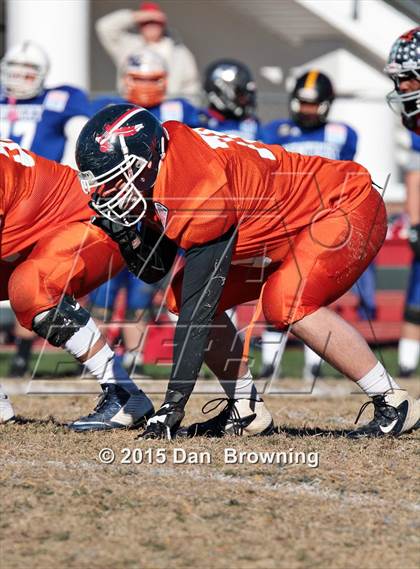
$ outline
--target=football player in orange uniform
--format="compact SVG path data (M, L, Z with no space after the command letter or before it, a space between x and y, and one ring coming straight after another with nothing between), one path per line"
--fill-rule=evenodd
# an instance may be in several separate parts
M77 303L76 298L82 297L121 269L124 263L117 244L90 222L92 211L88 205L88 200L81 190L77 172L71 168L43 158L18 146L16 142L1 140L0 148L0 300L8 299L19 321L25 328L32 330L55 346L64 348L82 363L89 372L98 379L103 391L103 397L95 412L72 423L71 428L82 431L133 426L153 412L152 402L138 389L115 359L112 350L107 344L87 311ZM3 421L11 418L10 406L4 413Z
M209 337L214 340L205 358L222 381L235 380L227 406L212 423L212 432L260 433L271 429L271 417L255 390L246 362L231 355L236 332L226 321L224 311L235 305L259 298L266 320L281 330L292 328L295 334L371 396L375 411L374 420L351 434L356 437L399 434L413 428L420 417L419 404L389 376L361 336L327 306L348 290L372 260L381 246L386 232L386 213L381 195L373 188L369 173L357 163L289 153L279 146L270 146L203 129L194 130L172 120L163 125L144 109L130 105L116 105L99 111L82 129L76 148L76 157L84 190L93 193L92 206L103 219L103 228L117 241L124 234L131 245L133 259L139 240L136 236L136 223L158 218L166 238L185 250L185 267L175 276L167 298L168 308L179 314L174 341L174 361L165 402L148 422L144 437L169 438L177 432L204 356ZM204 431L196 424L195 433Z

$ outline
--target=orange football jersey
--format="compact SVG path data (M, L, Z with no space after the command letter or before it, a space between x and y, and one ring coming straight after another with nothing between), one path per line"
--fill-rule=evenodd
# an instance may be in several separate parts
M18 253L28 248L45 235L73 221L89 220L94 212L88 207L89 197L82 192L76 171L71 168L43 158L26 150L21 149L18 145L10 141L0 141L0 260L13 261L18 257Z
M307 156L288 152L279 146L250 141L201 128L194 130L178 122L171 121L164 124L169 134L169 144L153 192L154 207L158 216L165 227L167 236L185 249L217 239L233 225L238 226L238 236L233 261L256 264L282 260L281 248L289 250L288 242L303 228L333 212L349 212L356 208L372 190L370 174L360 165L350 161L335 161L315 156Z

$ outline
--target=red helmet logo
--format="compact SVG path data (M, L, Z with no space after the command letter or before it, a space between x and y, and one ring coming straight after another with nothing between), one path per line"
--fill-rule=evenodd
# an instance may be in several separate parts
M105 125L103 133L95 137L95 141L98 142L99 146L101 152L106 152L112 149L112 144L117 136L130 137L138 133L145 126L142 124L122 126L128 116L133 114L132 109L124 114L111 124Z

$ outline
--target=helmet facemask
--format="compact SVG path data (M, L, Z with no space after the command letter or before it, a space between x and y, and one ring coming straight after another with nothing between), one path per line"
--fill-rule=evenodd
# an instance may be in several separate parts
M157 159L149 161L133 154L128 154L128 150L123 136L120 136L120 143L123 150L124 158L117 166L96 177L89 171L79 173L79 177L83 191L89 195L93 190L92 199L95 205L95 210L102 216L117 224L128 227L135 225L145 216L147 209L147 203L144 194L154 186L163 154ZM162 149L165 149L165 137L161 138Z
M306 101L302 101L295 97L290 100L289 108L290 106L290 114L295 123L302 128L311 129L318 128L325 124L331 107L331 101L327 100L317 104L317 110L313 113L308 113L302 112L301 105Z
M413 69L406 73L405 72L393 73L390 65L386 69L394 82L395 88L386 96L387 103L394 112L408 118L414 117L416 115L420 112L420 88L414 91L408 92L401 92L400 87L401 82L414 79L420 82L420 69Z
M125 75L122 79L122 95L131 103L146 108L151 108L160 104L164 100L167 89L167 82L166 73L154 74L144 74L131 72Z
M8 97L20 100L31 99L40 94L44 88L44 83L49 70L49 60L47 55L42 48L33 42L26 41L9 49L3 58L0 65L2 90Z
M1 82L4 90L7 96L17 99L29 99L35 97L42 91L45 78L40 68L34 65L10 62L3 62L1 65Z
M79 173L82 188L85 193L90 194L93 190L92 199L95 205L95 209L102 216L114 222L124 226L131 226L136 224L144 217L147 207L146 200L135 182L148 165L147 160L130 154L118 166L95 178L91 171Z

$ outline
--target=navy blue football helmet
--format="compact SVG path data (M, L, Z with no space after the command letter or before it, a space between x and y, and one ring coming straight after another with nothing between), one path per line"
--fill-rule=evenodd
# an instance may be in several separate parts
M164 156L168 139L168 134L158 119L144 108L129 104L117 104L103 108L86 123L79 136L76 146L76 160L80 173L82 188L86 193L94 192L92 197L96 210L105 218L125 226L135 225L145 215L147 207L146 200L156 180L161 160Z
M256 105L256 84L249 68L244 64L238 61L229 59L222 59L214 62L208 66L205 72L204 89L206 91L210 107L221 113L224 117L234 119L241 119L253 116Z

